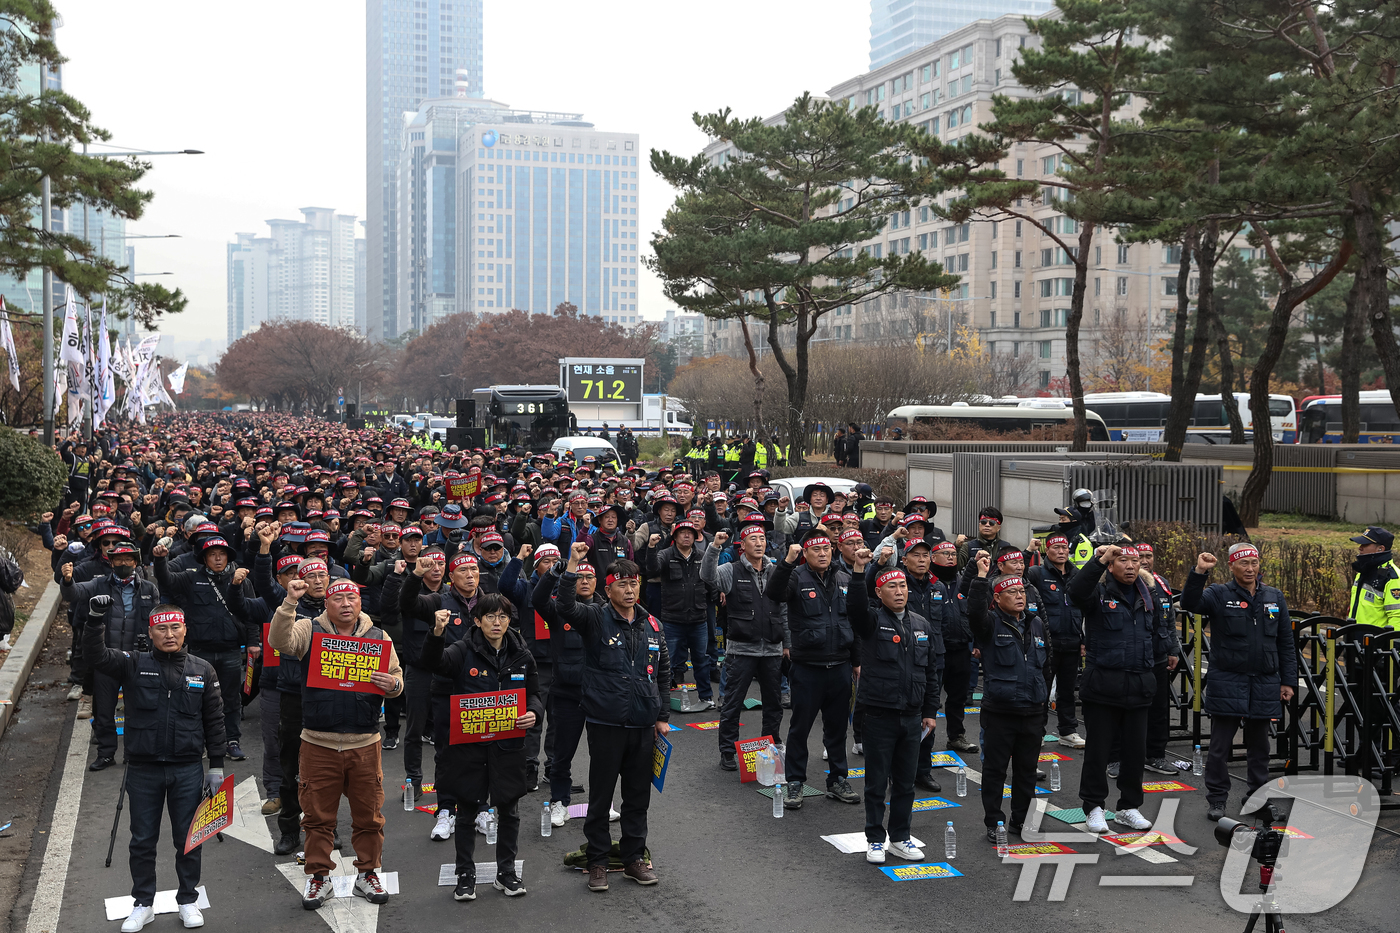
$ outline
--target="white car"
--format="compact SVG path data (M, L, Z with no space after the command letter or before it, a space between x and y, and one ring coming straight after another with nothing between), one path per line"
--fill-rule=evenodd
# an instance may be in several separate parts
M575 463L582 463L585 457L592 456L596 458L599 467L611 462L616 469L620 469L621 460L615 447L610 441L595 437L576 435L561 437L554 442L550 450L557 458L562 459L566 453L572 453Z
M456 427L456 422L455 418L443 417L431 417L428 422L429 439L435 441L446 441L448 428Z
M853 480L830 477L811 476L776 479L771 481L771 486L779 497L788 497L794 505L802 499L803 493L807 486L814 483L823 483L831 488L835 492L850 494L856 484Z

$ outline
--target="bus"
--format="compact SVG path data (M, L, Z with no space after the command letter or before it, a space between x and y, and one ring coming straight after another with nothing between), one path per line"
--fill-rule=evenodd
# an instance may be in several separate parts
M1000 433L1024 433L1036 441L1035 433L1067 428L1073 430L1073 412L1062 405L1058 399L1035 399L1025 406L970 405L964 402L933 406L917 405L899 406L888 413L885 424L886 438L897 428L910 440L919 440L918 425L954 427L959 424L968 424L984 430ZM1090 411L1087 415L1089 441L1106 441L1110 439L1103 419Z
M1170 411L1172 397L1162 393L1143 391L1086 393L1084 400L1087 409L1100 415L1106 424L1111 439L1117 441L1161 441ZM1228 415L1218 395L1197 394L1189 424L1187 442L1208 443L1229 443ZM1296 443L1300 440L1299 416L1292 398L1286 395L1271 395L1269 405L1273 439L1280 443ZM1235 393L1235 399L1247 437L1252 435L1253 422L1247 393ZM1022 399L1004 397L993 403L1004 406L1057 403L1070 408L1070 399Z
M1400 443L1400 418L1388 390L1369 390L1359 392L1360 412L1360 424L1359 443ZM1311 397L1304 399L1300 417L1302 440L1307 443L1340 443L1342 431L1341 416L1341 397L1337 395Z
M472 394L475 402L475 427L484 428L487 444L503 449L527 448L531 453L548 453L557 438L575 433L573 417L570 412L565 388L546 385L499 385L474 390Z

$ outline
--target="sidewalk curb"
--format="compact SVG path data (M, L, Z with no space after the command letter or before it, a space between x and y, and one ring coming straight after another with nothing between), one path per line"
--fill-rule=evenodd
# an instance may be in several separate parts
M35 607L18 640L0 668L0 738L14 715L15 706L26 685L61 606L61 592L58 584L51 581Z

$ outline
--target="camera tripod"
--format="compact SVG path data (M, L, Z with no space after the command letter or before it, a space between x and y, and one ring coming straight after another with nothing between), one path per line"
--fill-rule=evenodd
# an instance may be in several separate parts
M1261 915L1264 919L1264 933L1285 933L1282 914L1274 895L1269 889L1272 884L1275 870L1275 865L1271 861L1259 865L1261 898L1249 916L1244 933L1252 933Z

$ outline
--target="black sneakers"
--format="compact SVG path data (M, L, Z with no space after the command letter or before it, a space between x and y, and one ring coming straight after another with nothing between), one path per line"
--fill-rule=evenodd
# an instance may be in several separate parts
M475 872L468 874L457 875L457 884L453 892L453 898L457 901L470 901L476 899L476 883Z
M513 873L507 874L498 873L493 885L494 888L502 892L509 897L521 896L527 893L522 881Z

